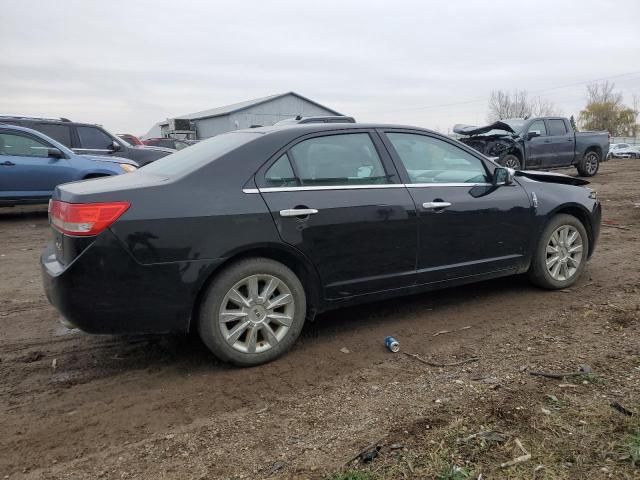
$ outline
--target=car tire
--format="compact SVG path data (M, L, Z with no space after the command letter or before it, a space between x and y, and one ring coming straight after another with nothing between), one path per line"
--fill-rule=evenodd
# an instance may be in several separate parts
M499 163L503 166L509 168L511 168L515 170L518 170L522 168L522 166L518 157L512 154L508 154L503 157Z
M289 350L299 336L306 318L306 296L302 283L293 271L281 263L265 258L249 258L238 262L227 268L214 278L207 288L200 306L198 318L198 329L201 339L216 357L223 361L244 367L258 365L274 360Z
M584 225L575 216L564 214L558 214L547 224L541 235L535 250L528 273L530 280L537 286L547 289L563 289L573 285L580 276L586 264L589 250L589 239ZM575 232L576 237L572 239ZM557 257L555 262L552 260Z
M600 164L600 155L597 151L593 150L588 150L584 155L577 167L578 172L580 176L587 177L591 177L597 174Z

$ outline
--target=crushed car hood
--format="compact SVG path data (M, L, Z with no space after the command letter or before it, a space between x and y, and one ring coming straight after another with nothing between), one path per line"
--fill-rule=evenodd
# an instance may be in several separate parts
M580 186L589 184L590 182L580 178L572 177L567 175L556 173L540 171L516 170L513 176L522 176L537 181L552 183L566 184L571 185Z
M480 127L471 125L459 124L454 125L453 131L458 134L471 136L483 134L488 132L492 130L501 130L510 133L516 133L508 124L501 121L497 121L489 125Z

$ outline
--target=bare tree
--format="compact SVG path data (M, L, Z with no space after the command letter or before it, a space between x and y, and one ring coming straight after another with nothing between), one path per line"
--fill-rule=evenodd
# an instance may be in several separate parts
M614 91L616 84L606 81L604 82L587 85L587 103L590 104L594 103L597 104L604 104L608 103L618 105L622 103L622 94Z
M530 100L526 91L515 91L512 93L500 90L496 90L491 93L489 104L489 108L488 121L492 122L498 120L510 118L524 118L534 116L549 116L558 114L558 109L552 101L541 97L536 97Z

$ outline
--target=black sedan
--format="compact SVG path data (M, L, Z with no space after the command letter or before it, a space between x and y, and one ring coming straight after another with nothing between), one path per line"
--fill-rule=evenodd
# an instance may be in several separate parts
M584 187L587 181L558 174L509 171L461 143L431 131L409 127L356 124L310 124L285 127L265 127L222 134L157 161L136 172L121 176L58 186L49 207L53 238L41 257L45 293L70 324L91 333L153 333L198 331L204 342L218 358L244 366L270 361L291 348L306 320L327 309L526 272L534 284L547 289L567 288L578 279L594 249L599 233L601 207L594 191Z

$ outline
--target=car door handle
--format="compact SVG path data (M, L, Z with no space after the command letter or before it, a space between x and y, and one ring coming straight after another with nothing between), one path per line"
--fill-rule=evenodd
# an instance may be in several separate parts
M441 209L446 208L451 206L452 204L448 202L434 201L436 202L426 202L422 205L424 209Z
M293 209L286 209L279 212L281 217L297 217L313 215L318 213L318 209L304 208L295 208Z
M543 143L552 143L552 140L548 139L543 141L545 142Z
M12 162L8 160L5 161L1 163L0 164L0 165L5 166L15 166L15 163Z

